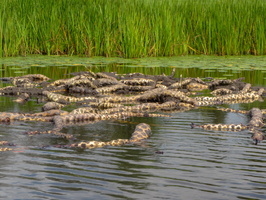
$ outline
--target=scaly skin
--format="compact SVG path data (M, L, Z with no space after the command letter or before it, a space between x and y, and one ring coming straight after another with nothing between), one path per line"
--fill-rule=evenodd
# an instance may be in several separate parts
M117 80L115 80L107 78L100 78L98 79L97 79L93 81L94 85L98 88L106 86L116 85L122 83Z
M190 91L200 91L208 89L210 87L208 85L200 83L190 83L185 87Z
M72 140L76 138L71 134L68 134L62 133L57 130L49 130L47 131L30 131L25 133L25 134L30 136L37 135L50 135L55 136L59 138L63 138Z
M132 79L126 79L119 81L122 83L126 85L135 86L150 86L155 85L155 81L151 79L141 78L134 78Z
M95 91L98 93L111 93L121 89L125 89L123 88L127 85L123 84L117 84L115 85L109 86L97 88Z
M131 143L136 143L141 142L141 141L150 137L152 133L149 125L145 123L141 123L136 126L135 130L132 134L131 138L129 139L122 139L112 140L107 142L97 141L93 141L83 142L75 143L68 146L71 148L81 148L85 149L100 148L106 146L120 146Z
M132 134L132 135L130 139L120 139L112 140L107 142L99 141L92 141L73 143L74 144L59 146L56 147L73 148L80 148L85 149L85 148L89 149L96 148L100 148L106 146L120 146L131 143L136 143L141 142L141 141L150 137L152 133L149 125L145 123L141 123L136 126L135 130ZM13 148L1 147L0 146L0 151L10 151L14 150ZM68 139L73 139L72 135L63 134L60 136L65 137ZM10 144L6 141L0 141L0 145L8 145ZM54 133L43 133L46 134L56 134ZM31 135L33 135L35 134L33 131Z
M56 109L60 109L66 106L63 104L62 104L55 102L48 102L42 106L42 110L45 111L53 110Z
M220 109L218 106L217 110L220 110L226 112L240 113L245 114L247 114L251 111L241 110L237 110L229 108L224 108L220 107Z
M99 72L97 73L96 74L96 78L105 78L110 79L115 81L116 80L117 80L115 77L107 74L105 73Z
M232 94L234 92L232 90L224 88L221 88L217 89L211 92L212 95L215 96L220 96Z
M73 73L74 77L68 79L58 80L48 83L49 78L39 74L8 78L2 78L1 80L9 81L15 85L6 87L0 89L0 95L22 95L15 101L22 103L34 96L43 96L42 100L50 102L43 106L43 112L39 113L12 113L4 112L0 113L0 122L9 124L12 120L35 121L54 122L55 126L52 130L44 131L34 131L28 132L29 135L42 134L47 134L70 139L74 137L60 132L63 127L68 126L93 123L103 120L109 120L122 119L130 117L169 117L166 115L150 113L152 112L171 111L176 110L183 111L200 106L207 106L223 104L229 104L242 102L247 103L255 101L260 99L264 91L263 87L257 91L252 90L251 84L242 82L241 79L231 80L220 80L204 81L199 78L174 78L174 71L169 77L163 74L158 76L147 75L136 73L122 75L118 75L114 73L107 73L80 72ZM250 116L252 120L246 125L237 125L231 124L227 125L219 124L200 125L198 127L210 130L224 130L235 131L248 129L253 135L253 139L258 142L265 138L260 128L264 126L263 117L266 113L266 111L254 109L248 112L241 112ZM199 91L205 89L209 89L214 96L210 97L191 97L191 91ZM78 108L69 113L65 111L57 110L69 105L76 106L81 105L88 106L83 108ZM127 140L121 139L110 143L115 144L129 143L134 140ZM81 96L76 93L85 94L88 96ZM98 146L105 145L101 141ZM74 92L76 96L71 96Z
M205 97L207 96L201 97L197 97L193 98L197 101L201 101L214 102L222 102L227 101L227 102L231 101L242 100L249 100L247 99L257 100L259 99L261 95L254 91L247 93L231 94L226 95L222 96L212 97Z
M263 114L261 110L257 108L253 108L249 111L237 111L233 109L221 109L220 107L220 110L227 111L239 112L244 114L248 114L251 118L248 124L247 125L237 124L239 125L231 124L212 124L196 125L192 123L191 125L191 129L192 128L198 127L206 130L210 130L229 131L236 131L249 130L252 134L252 138L255 142L255 144L257 144L266 138L265 137L264 133L259 129L261 128L265 125L263 121Z
M9 122L13 120L24 121L39 121L50 122L53 120L53 116L58 115L67 115L68 113L68 112L60 110L49 110L51 111L47 111L38 113L23 113L25 114L20 113L2 112L0 112L0 122Z
M180 78L180 80L178 82L174 83L171 85L170 85L169 89L187 89L191 91L200 91L206 89L208 89L208 85L203 81L199 78L183 78L185 79Z
M195 107L196 106L211 106L215 105L228 104L234 104L247 103L245 104L250 103L252 103L258 100L256 99L247 99L245 100L236 100L220 101L196 101Z
M78 97L67 96L59 94L54 93L47 91L43 91L42 94L46 96L47 96L47 98L51 101L61 103L79 102L86 101L91 101L95 102L97 99L94 97L84 97L76 98Z
M248 126L256 128L260 128L264 126L265 124L263 122L263 115L260 109L256 108L252 108L249 113L250 117L251 115L251 120L249 121Z
M196 125L192 123L191 125L191 129L192 128L198 127L201 128L205 130L212 130L229 131L241 131L249 129L249 126L247 126L240 124L208 124L200 125Z
M41 74L28 74L21 77L26 78L27 78L33 81L47 81L51 79L46 76Z
M92 82L94 81L89 80L86 78L81 78L81 79L70 81L67 82L68 89L69 87L78 86L83 86L95 89L96 88L98 87Z
M119 113L104 114L92 113L76 114L72 114L57 116L53 117L51 121L55 122L54 123L54 127L52 130L42 131L31 131L26 133L26 134L31 135L44 134L48 134L66 138L68 139L74 137L71 135L66 135L59 132L63 129L63 127L71 126L84 125L101 121L106 120L112 120L123 119L131 117L169 117L169 115L162 114L148 113L143 113L123 112L117 112Z

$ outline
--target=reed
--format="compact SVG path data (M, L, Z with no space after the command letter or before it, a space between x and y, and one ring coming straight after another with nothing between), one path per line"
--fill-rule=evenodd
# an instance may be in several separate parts
M266 55L266 22L265 18L266 0L146 0L44 0L0 0L0 56L13 56L34 54L61 55L110 56L119 56L128 58L152 56L172 56L196 54L215 55Z

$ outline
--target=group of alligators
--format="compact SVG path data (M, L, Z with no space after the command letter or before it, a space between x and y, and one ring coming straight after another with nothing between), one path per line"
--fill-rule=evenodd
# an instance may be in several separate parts
M52 81L46 76L39 74L32 74L16 77L5 77L0 80L14 85L0 88L0 95L5 96L17 96L15 102L22 103L27 101L31 98L36 96L46 103L42 107L42 112L36 113L22 113L0 112L0 122L9 124L13 121L38 121L54 123L54 128L50 130L40 131L28 131L26 135L48 134L69 139L75 139L74 135L66 134L61 132L62 128L68 126L75 126L92 123L103 120L112 120L123 119L131 117L170 117L168 112L181 111L185 111L191 109L196 109L203 106L211 106L223 111L237 112L249 115L250 119L249 123L245 125L241 124L211 124L199 125L191 124L191 128L199 127L208 130L239 131L248 130L252 133L252 137L256 144L266 138L261 129L264 125L263 121L266 115L266 109L253 108L249 111L245 111L222 108L219 106L223 104L240 103L248 103L265 98L265 93L264 88L260 88L252 87L251 84L243 82L243 78L231 80L207 78L203 79L197 78L176 78L174 69L168 77L164 74L160 75L146 75L139 73L119 74L102 72L96 73L89 71L73 73L71 78ZM133 143L138 143L147 138L151 135L151 129L148 124L142 123L137 126L130 139L119 139L105 142L101 141L84 141L62 145L58 145L55 147L74 148L93 148L107 146L118 146ZM15 145L7 141L0 141L0 151L7 151L15 149ZM196 93L202 90L210 90L210 96L200 96ZM69 105L78 107L70 112L61 109Z

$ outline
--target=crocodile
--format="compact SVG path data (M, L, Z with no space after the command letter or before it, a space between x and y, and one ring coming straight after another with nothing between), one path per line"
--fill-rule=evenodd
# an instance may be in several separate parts
M120 81L122 83L126 85L137 86L153 86L157 83L152 79L144 78L133 78L129 79L124 79Z
M196 101L195 107L196 105L196 107L205 106L215 106L223 104L233 104L246 103L244 104L252 103L258 100L259 101L262 99L260 98L256 99L252 99L236 100L231 100L215 101Z
M51 110L60 109L66 106L63 104L62 104L55 102L48 102L46 103L42 106L42 111L46 111Z
M224 88L231 89L235 91L238 91L242 89L240 88L243 88L245 84L246 83L242 82L244 78L240 78L236 79L214 79L209 82L207 82L208 85L210 90L212 90L212 91L220 88Z
M126 85L121 83L122 84L118 84L109 86L101 87L94 90L98 93L112 93L117 91L118 90L124 89Z
M180 80L174 83L169 86L170 89L180 89L185 88L191 91L200 91L205 89L209 89L208 88L207 82L206 84L202 79L198 78L188 78L182 79L181 77Z
M248 110L238 110L230 108L217 107L217 110L220 110L226 112L240 113L244 114L248 114L251 112ZM265 114L266 116L266 109L262 109L260 110L264 116Z
M43 131L31 131L25 132L25 134L30 135L37 135L42 134L40 135L46 134L55 136L68 139L75 139L74 135L69 134L65 134L60 132L64 127L73 126L85 125L105 120L110 120L125 119L131 117L170 117L169 115L152 113L142 112L137 113L131 112L117 112L109 114L101 113L92 113L94 112L86 113L73 113L57 115L53 117L43 117L37 118L41 121L48 120L46 121L53 122L55 127L51 130Z
M65 104L73 102L91 101L95 101L98 100L94 97L80 97L80 98L72 96L67 96L60 94L55 93L47 91L43 91L42 94L46 96L48 99L48 100L59 103L64 104Z
M164 103L143 103L130 106L126 106L121 104L105 103L107 104L94 104L89 107L83 107L75 109L70 112L70 114L79 114L90 113L105 114L109 114L123 112L131 112L135 113L144 112L162 112L174 110L178 110L185 109L187 110L195 107L191 104L186 103L182 103L182 102L178 103L174 101L168 101Z
M230 94L219 96L212 97L206 96L200 96L194 97L194 100L196 100L196 105L202 106L203 105L208 105L223 104L228 103L232 101L240 101L253 100L251 101L259 100L264 90L264 88L263 88L258 91L253 91L245 93L240 92L236 94Z
M170 76L166 76L165 74L153 76L139 73L122 74L100 72L96 73L90 72L83 72L71 73L75 77L53 81L45 76L38 74L34 74L16 77L12 77L2 78L2 80L8 81L15 86L0 87L0 95L9 95L18 96L15 102L22 103L36 96L41 97L45 103L42 107L43 112L35 113L14 113L4 112L0 113L0 122L5 123L10 123L15 120L20 121L40 121L54 123L54 127L50 130L43 131L28 131L26 135L47 134L74 140L74 136L60 132L64 126L75 126L93 123L103 120L109 120L124 119L130 117L169 117L169 115L153 112L171 112L184 111L202 106L211 106L241 102L247 103L262 99L264 88L253 88L251 84L242 82L243 78L232 80L214 79L210 80L198 78L174 78L175 70L173 70ZM248 124L244 125L240 124L228 124L230 125L218 124L198 125L192 124L191 127L197 127L209 130L220 130L237 131L248 130L253 134L252 138L258 143L264 139L264 135L260 128L264 126L263 119L264 111L254 109L244 113L250 116L250 120ZM214 96L195 96L197 91L205 90ZM73 106L77 108L69 111ZM66 108L69 112L61 110Z
M46 111L37 113L20 113L4 112L0 112L0 122L8 122L16 120L19 121L39 121L50 122L53 120L53 116L58 115L65 115L69 113L67 111L57 110L48 110L50 111Z
M146 112L154 112L163 110L167 110L176 109L178 105L176 102L172 101L169 101L161 104L157 103L146 103L130 106L122 106L122 105L118 107L105 109L101 110L97 110L91 107L85 107L76 109L71 112L71 114L93 113L104 114L108 114L124 112L131 112L135 113Z
M248 124L247 125L239 124L210 124L196 125L193 123L191 123L191 128L193 128L198 127L206 130L225 131L238 131L249 130L249 131L252 135L252 139L254 140L255 144L257 144L266 138L264 134L260 129L265 125L263 121L263 112L258 108L253 108L249 111L239 111L239 113L241 113L246 114L250 116L250 120ZM227 111L231 111L236 112L236 110L230 109L221 109L220 107L220 110Z
M13 86L7 86L3 88L0 88L0 95L10 95L17 96L26 93L31 96L39 96L43 95L43 91L56 92L62 92L66 91L65 87L64 86L52 87L41 87L29 88Z
M262 111L258 108L252 108L249 113L250 118L251 118L248 124L248 126L255 128L260 128L264 126L265 124L263 122L263 115Z
M172 90L170 90L162 88L155 88L155 89L147 91L142 94L140 94L129 96L110 96L97 99L99 103L105 102L112 103L131 103L142 102L140 103L147 102L158 102L162 103L167 101L170 99L169 98L176 101L182 101L182 102L195 104L197 102L192 98L187 96L184 92Z
M141 123L136 126L136 127L130 138L131 139L118 139L105 142L101 141L87 141L74 143L66 145L54 145L54 147L67 148L78 148L87 149L98 148L106 146L121 146L127 144L133 144L138 143L150 137L152 133L151 131L151 127L147 124L145 123ZM0 141L0 146L10 146L8 147L0 147L0 151L11 151L15 149L16 148L9 148L12 146L16 147L15 146L15 145L6 141Z
M63 147L78 148L83 148L83 149L87 148L92 149L90 148L95 148L107 146L121 146L126 144L135 143L141 142L141 141L150 137L152 133L151 131L151 127L147 124L145 123L141 123L136 126L135 130L132 134L130 138L131 139L118 139L105 142L99 141L94 141L80 142L65 146Z
M231 94L234 92L232 90L225 88L218 88L220 89L216 89L211 92L210 93L214 96L221 96Z
M210 130L227 131L241 131L249 129L249 126L248 126L241 124L208 124L200 125L196 125L193 123L191 123L191 128L193 128L198 127L206 130Z
M206 84L198 83L194 83L193 82L189 83L186 87L189 91L200 91L209 89L209 86Z
M67 92L71 94L75 93L80 94L95 95L99 94L98 93L95 89L90 88L81 86L73 86L75 87L71 87L67 89Z

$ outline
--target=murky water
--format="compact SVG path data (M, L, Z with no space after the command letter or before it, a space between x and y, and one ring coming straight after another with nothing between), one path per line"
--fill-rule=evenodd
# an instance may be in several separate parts
M64 128L62 132L76 135L79 140L106 140L121 138L129 138L138 123L143 122L151 125L153 135L145 143L140 146L135 145L119 147L109 147L78 151L74 150L53 148L40 148L46 145L59 144L66 144L67 140L45 136L39 136L29 137L21 133L31 130L50 129L53 125L49 123L39 122L16 122L10 125L0 124L0 140L8 140L18 145L16 152L0 152L0 199L7 199L213 199L266 199L266 141L254 146L247 131L238 132L208 131L190 128L191 121L197 124L210 123L241 123L246 124L248 120L247 116L239 113L226 113L210 107L202 109L197 109L184 112L171 113L172 118L134 118L123 120L106 121L75 127ZM265 79L253 77L258 74L263 76L263 69L233 73L229 69L225 72L220 69L200 69L195 67L190 70L179 69L177 75L206 77L208 76L221 77L225 74L233 74L229 78L235 78L244 76L254 85L266 86ZM36 98L24 104L17 104L12 102L13 97L0 97L0 111L19 112L39 112L42 105L37 103ZM69 76L64 74L75 71L84 70L84 66L70 68L54 67L45 67L38 69L44 74L55 79ZM227 106L236 109L248 110L253 107L266 108L266 103L257 101L251 104L232 104ZM159 72L148 68L146 73L168 73L172 70L168 68L160 68ZM93 70L113 70L103 65ZM17 70L7 72L5 69L2 73L11 74ZM124 73L121 67L119 73ZM33 70L31 67L24 70ZM126 74L128 69L124 69Z

